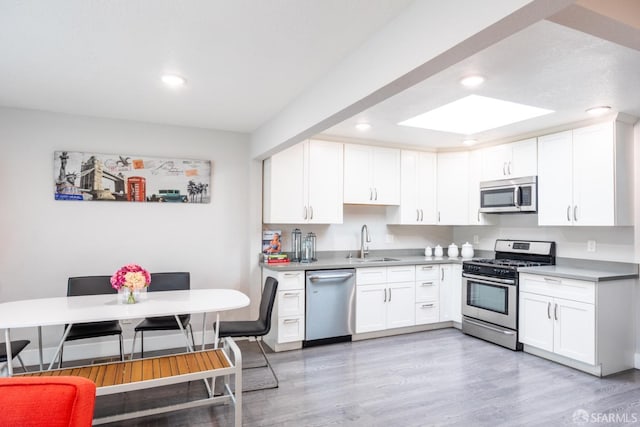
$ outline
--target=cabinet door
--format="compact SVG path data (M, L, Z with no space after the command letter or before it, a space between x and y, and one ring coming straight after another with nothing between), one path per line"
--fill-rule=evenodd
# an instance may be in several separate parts
M386 284L378 284L374 285L356 286L356 332L360 333L386 329Z
M511 178L519 177L532 176L538 175L537 146L537 139L535 138L525 140L516 142L509 144L512 148L512 158L511 162L508 166Z
M308 187L308 222L326 224L343 222L343 145L338 143L312 140L308 143L307 167Z
M437 196L438 224L443 225L468 225L468 152L453 152L451 153L437 153Z
M439 322L439 303L436 301L428 301L424 302L416 302L415 323L417 325L421 325L426 324L435 323Z
M614 198L614 156L613 122L610 122L573 130L573 209L572 216L575 225L596 226L615 225Z
M400 150L390 148L372 147L372 168L371 172L373 193L373 204L389 205L400 205Z
M572 225L573 192L572 163L573 154L572 145L572 131L567 131L538 138L538 225Z
M304 338L305 325L304 316L297 316L293 317L278 318L278 343L285 343L298 341L302 341Z
M450 272L451 294L451 320L460 323L462 320L462 266L459 264L452 264Z
M441 322L453 320L452 306L453 302L453 290L451 278L452 276L452 265L448 264L446 265L440 265L440 276L439 299L439 304L440 308L439 313Z
M286 290L284 291L278 291L277 295L278 301L278 313L277 311L278 318L290 316L299 316L305 314L305 290Z
M387 293L387 315L386 328L395 328L415 325L415 282L409 283L392 283L388 284Z
M481 149L482 165L482 181L489 181L508 178L509 176L509 169L512 159L512 149L510 144L500 145Z
M422 152L419 154L418 169L418 207L420 211L420 224L437 224L437 207L436 203L437 185L437 159L435 153Z
M420 224L419 180L419 161L420 153L415 151L402 150L401 155L401 172L400 209L400 215L399 222L402 224Z
M344 144L344 203L363 204L368 204L372 203L373 197L373 189L371 183L371 175L372 155L370 146L352 144Z
M305 222L304 212L306 204L306 200L304 172L304 149L305 143L300 143L274 155L264 163L264 208L263 217L265 223L276 223L285 224Z
M554 336L554 352L563 356L590 364L595 364L595 305L558 298L554 300L554 307L552 315L555 321Z
M553 351L554 345L553 299L548 297L521 291L519 295L519 338L522 343L538 348L549 351Z

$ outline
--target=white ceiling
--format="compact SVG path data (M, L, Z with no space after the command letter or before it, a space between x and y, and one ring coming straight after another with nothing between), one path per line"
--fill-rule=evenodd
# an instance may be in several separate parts
M500 42L407 90L323 132L324 136L381 141L394 144L436 148L458 148L467 136L450 133L398 126L399 122L466 96L471 93L553 110L555 113L472 135L480 143L512 139L541 130L589 119L585 109L599 105L610 105L617 111L640 117L640 52L548 21L542 21ZM471 74L481 74L487 79L481 87L474 89L463 88L459 83L460 78ZM356 122L369 122L373 127L364 133L355 129Z
M351 51L360 45L401 11L412 0L116 0L106 1L84 0L0 0L0 106L34 109L75 114L246 132L251 132L271 118ZM180 91L167 90L159 83L162 72L178 73L188 78L188 86Z
M0 106L34 109L84 115L245 132L250 133L278 114L282 109L402 11L411 0L102 0L0 0ZM323 136L434 148L460 147L461 135L396 126L397 122L473 93L555 110L553 114L473 135L481 142L505 140L539 130L586 119L584 110L592 105L611 104L615 110L640 117L640 50L620 45L544 20L354 117L323 132ZM179 73L188 79L187 87L177 91L167 90L159 81L161 72ZM488 79L483 86L472 91L461 87L457 80L470 73L480 73ZM368 133L357 132L352 125L365 119L374 126ZM634 0L615 0L635 8ZM631 33L632 46L636 46L638 33Z

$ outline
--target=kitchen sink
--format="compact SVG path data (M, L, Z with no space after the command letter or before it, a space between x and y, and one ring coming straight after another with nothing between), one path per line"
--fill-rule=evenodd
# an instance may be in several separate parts
M382 258L367 258L363 259L355 258L352 260L355 262L363 263L380 262L385 262L400 261L399 259L393 258L384 257Z

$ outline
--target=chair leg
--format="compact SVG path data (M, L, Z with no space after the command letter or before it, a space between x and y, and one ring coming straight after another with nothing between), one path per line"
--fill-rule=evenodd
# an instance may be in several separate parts
M119 339L120 353L120 357L121 361L124 361L124 350L123 339L122 334L119 334Z
M247 391L252 391L265 389L269 389L278 388L279 386L279 380L276 374L271 365L267 356L261 343L261 340L257 337L255 337L256 341L269 368L276 382L275 386L262 388L253 390L244 390Z
M24 371L24 372L28 372L26 367L20 355L16 355L16 357L18 360L21 366Z
M189 330L191 337L192 344L194 351L196 350L194 337L192 327L190 323L187 326Z
M63 355L64 343L63 343L60 349L60 352L58 362L58 369L62 369L61 368L63 357Z
M144 358L144 331L141 331L141 358Z

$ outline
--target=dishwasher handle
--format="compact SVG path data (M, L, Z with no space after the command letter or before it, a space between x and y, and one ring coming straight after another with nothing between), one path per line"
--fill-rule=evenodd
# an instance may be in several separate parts
M316 281L333 280L331 281L340 280L345 280L349 278L353 277L354 273L345 273L341 274L337 274L315 275L311 275L307 277L311 281Z

